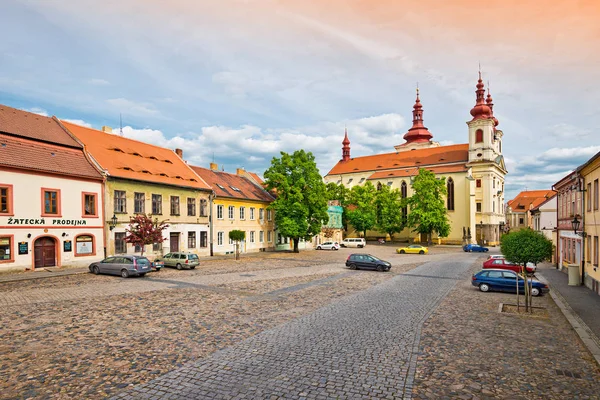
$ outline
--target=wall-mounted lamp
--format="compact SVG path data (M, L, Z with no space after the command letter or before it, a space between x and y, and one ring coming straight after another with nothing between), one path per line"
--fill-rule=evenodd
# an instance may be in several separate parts
M586 236L586 232L577 232L579 229L581 225L581 221L578 219L578 215L577 216L576 214L571 222L573 230L575 234L578 234L584 237Z
M27 236L27 238L31 238L32 234L31 236L31 233L28 233Z
M118 222L118 220L115 214L112 215L114 216L110 219L109 224L109 230L111 230L112 231L116 226Z
M65 232L63 232L62 235L62 237L65 237L69 235Z

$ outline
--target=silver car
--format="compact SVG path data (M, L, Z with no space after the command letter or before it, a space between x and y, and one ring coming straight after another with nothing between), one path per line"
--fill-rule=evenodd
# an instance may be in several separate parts
M106 274L119 275L124 278L131 276L143 276L152 270L151 263L146 257L134 255L117 255L115 256L111 256L101 261L90 264L89 267L90 272L97 274L104 273Z
M199 259L197 255L193 253L177 252L171 252L173 253L168 253L163 257L154 261L160 261L164 262L164 267L173 267L179 270L186 269L195 269L199 264Z

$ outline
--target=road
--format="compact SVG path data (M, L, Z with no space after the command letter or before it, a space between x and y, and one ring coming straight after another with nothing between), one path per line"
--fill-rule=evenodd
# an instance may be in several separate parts
M119 399L147 398L152 399L170 398L237 399L301 398L312 399L337 398L341 399L410 398L416 364L416 356L422 323L460 279L464 279L472 262L470 255L456 255L450 259L429 262L371 288L327 305L310 314L267 331L115 397Z

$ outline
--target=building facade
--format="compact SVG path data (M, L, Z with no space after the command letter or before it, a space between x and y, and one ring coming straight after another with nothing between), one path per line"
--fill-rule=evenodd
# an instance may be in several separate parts
M421 167L434 173L438 179L444 179L448 193L445 200L451 230L449 237L437 238L440 243L457 244L476 241L488 245L499 245L501 228L504 223L504 177L507 173L502 153L502 131L497 128L499 121L493 116L493 100L490 94L485 98L485 90L480 74L476 89L476 104L470 111L472 118L467 124L468 128L467 135L468 143L444 146L432 140L433 136L423 124L423 110L418 91L416 101L413 107L413 125L404 136L405 143L394 146L396 152L352 158L350 154L350 141L346 132L342 145L342 158L323 179L327 183L334 182L350 188L355 185L362 185L369 181L376 187L386 185L399 190L403 198L413 195L412 180ZM401 240L418 241L418 237L408 228L396 236ZM369 239L386 236L378 232L366 232ZM411 210L402 210L405 214Z
M598 295L600 295L600 273L599 266L600 256L599 252L600 232L600 190L599 186L600 176L600 153L598 153L579 168L580 180L580 189L584 199L584 204L581 221L581 232L584 248L583 279L584 284Z
M210 256L209 237L209 204L212 190L183 160L183 153L179 148L174 151L112 134L110 128L100 131L62 121L63 125L84 144L86 150L94 161L106 176L106 187L104 198L105 211L108 223L104 233L107 237L105 255L141 253L142 249L125 242L126 232L131 217L140 214L149 214L168 224L168 228L163 232L163 242L145 246L144 252L150 259L175 251L191 252L203 256ZM112 226L113 219L117 224Z
M219 171L217 164L211 163L209 168L192 166L193 171L210 186L213 192L211 207L210 241L211 245L211 254L233 254L235 250L235 243L229 239L229 233L233 230L240 230L245 231L245 239L240 245L240 252L275 251L276 237L274 219L274 211L267 208L274 199L261 185L257 176L239 168L235 174Z
M579 265L580 277L583 277L583 267L582 263L583 249L583 243L582 236L574 231L572 221L576 215L582 215L583 206L582 202L583 198L579 183L580 179L578 171L573 171L552 186L557 193L557 219L556 234L557 238L556 253L557 268L566 270L569 265Z
M37 269L42 268L87 265L102 258L104 245L103 176L84 153L83 146L64 129L56 118L50 118L0 105L0 271Z
M516 231L524 228L528 228L536 230L541 230L535 228L534 217L537 214L533 212L541 205L545 203L550 199L556 196L556 192L552 190L537 190L535 191L525 191L521 192L513 199L507 202L506 211L506 226L509 231ZM556 226L556 221L551 224L547 220L551 216L546 216L544 220L543 226ZM538 222L541 222L541 211L538 209ZM551 210L548 205L545 209Z

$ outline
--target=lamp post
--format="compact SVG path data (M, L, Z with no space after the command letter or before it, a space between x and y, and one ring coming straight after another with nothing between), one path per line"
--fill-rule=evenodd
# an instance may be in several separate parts
M114 213L112 217L109 221L109 230L112 231L116 226L118 222L118 220L115 214Z

